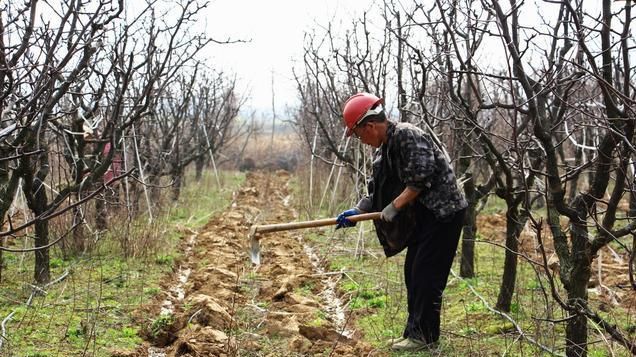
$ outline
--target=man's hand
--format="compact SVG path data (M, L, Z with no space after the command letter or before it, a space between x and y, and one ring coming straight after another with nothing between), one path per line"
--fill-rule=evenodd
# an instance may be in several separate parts
M392 202L389 204L382 210L381 215L381 219L386 222L393 222L393 221L399 212L399 211Z
M356 222L353 222L347 219L348 216L356 215L361 213L360 209L355 208L351 208L351 209L346 210L339 214L336 219L337 223L336 229L352 227L356 225Z

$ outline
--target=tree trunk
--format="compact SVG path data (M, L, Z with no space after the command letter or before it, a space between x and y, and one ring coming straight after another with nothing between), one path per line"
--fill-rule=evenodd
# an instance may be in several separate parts
M518 247L518 232L521 230L517 228L519 224L519 216L516 207L509 207L506 216L506 247L502 281L496 305L496 308L505 312L510 312L512 297L513 297L516 281L517 265L518 261L517 257Z
M178 169L174 171L173 170L172 177L172 191L171 189L172 195L172 201L174 202L178 201L180 196L182 183L183 171L184 170Z
M34 277L36 284L43 285L50 281L50 266L49 247L45 248L35 250L35 266ZM49 231L48 220L35 222L35 240L34 238L35 248L46 247L49 243ZM34 193L34 206L31 208L36 216L39 216L46 211L47 199L46 191L43 186Z
M205 156L201 156L195 160L195 178L196 182L200 182L202 178L203 169L205 164Z
M460 276L464 278L471 278L475 276L474 267L474 252L477 227L476 222L476 216L477 196L473 178L471 177L464 183L464 190L468 205L464 222L462 238L461 253Z
M73 237L72 252L71 254L75 255L83 253L85 250L85 239L83 225L83 216L81 210L77 207L72 208L73 216L73 221L72 223L74 227L72 237Z
M108 213L106 207L106 191L96 198L95 203L95 221L96 229L100 231L106 230L108 225L108 216L107 218Z
M130 198L131 202L128 203L130 208L130 217L136 217L140 212L140 203L143 199L143 189L142 185L138 184L131 184L129 189L130 191Z
M22 188L26 198L27 205L35 217L41 217L47 209L48 201L44 180L48 174L49 166L46 153L38 158L38 164L39 168L35 174L32 170L25 170L24 181ZM50 281L49 250L47 246L49 242L49 233L48 220L37 220L34 225L35 233L34 241L35 255L34 278L36 284L43 285ZM30 167L28 158L23 158L25 167Z
M569 319L566 326L566 355L569 357L587 357L587 316L576 312L587 309L588 299L587 290L588 284L591 274L591 268L590 245L587 236L587 228L582 224L572 224L572 259L571 270L566 284L564 284L568 294L568 304L570 308L570 314L574 315L573 318Z
M566 355L569 357L587 357L587 317L583 315L579 314L568 320L566 327ZM577 288L573 288L572 291L568 291L568 305L575 307L587 304L587 281L584 285L583 289Z
M161 181L161 177L157 174L152 174L147 176L147 182L149 185L148 189L150 190L150 198L151 202L156 203L160 202L161 194L161 186L160 188Z

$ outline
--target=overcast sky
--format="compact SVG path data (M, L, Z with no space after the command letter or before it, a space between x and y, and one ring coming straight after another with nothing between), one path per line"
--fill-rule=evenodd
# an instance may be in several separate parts
M250 42L230 45L210 45L207 54L211 60L225 70L235 72L239 77L242 87L251 92L248 108L262 111L271 116L272 90L272 72L273 74L276 106L281 109L287 104L294 104L295 94L291 71L293 59L299 59L302 54L303 44L303 32L319 25L326 25L330 19L344 17L362 8L367 9L373 4L374 0L271 0L265 1L243 0L212 0L205 16L208 35L216 39L223 40L229 38L246 40ZM277 109L277 115L282 115L282 110Z

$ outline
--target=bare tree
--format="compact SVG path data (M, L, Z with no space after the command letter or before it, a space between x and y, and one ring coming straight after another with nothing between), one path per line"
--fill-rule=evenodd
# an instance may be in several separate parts
M235 90L236 79L227 79L223 73L206 73L198 63L191 73L178 77L171 86L167 86L162 98L157 100L155 120L147 123L139 130L144 133L147 159L151 162L156 158L160 164L150 167L149 172L155 180L154 197L158 197L159 178L166 176L170 177L174 201L178 199L183 182L185 168L196 160L203 160L210 155L214 155L222 148L231 144L241 133L242 127L236 125L235 120L243 102Z

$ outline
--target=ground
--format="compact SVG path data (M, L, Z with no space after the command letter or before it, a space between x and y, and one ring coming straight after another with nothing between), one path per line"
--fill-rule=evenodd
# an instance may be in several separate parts
M151 346L145 346L133 354L153 356L276 355L298 354L352 356L383 354L360 340L359 332L353 331L348 317L343 315L337 291L333 290L332 275L324 273L318 261L312 261L311 254L298 231L288 231L261 235L261 265L253 265L249 257L249 230L252 224L282 223L297 220L297 214L290 205L289 174L283 171L270 174L254 172L248 174L246 183L235 195L230 207L203 227L199 232L190 232L190 239L185 239L183 249L186 253L173 277L165 282L163 293L138 313L140 322L146 326L145 336Z
M113 353L117 356L316 356L388 356L388 338L397 336L403 321L404 306L395 296L383 295L390 291L400 294L399 259L380 260L397 271L387 279L363 283L360 276L351 275L359 282L354 299L347 300L337 288L339 251L333 249L336 242L332 240L323 241L323 247L311 240L311 230L296 230L260 235L261 265L254 265L249 258L250 227L256 224L282 223L301 220L295 210L289 185L292 178L286 171L268 172L248 172L245 184L234 193L232 204L196 231L183 228L182 258L176 265L172 276L166 279L160 293L135 314L147 344L132 352ZM443 308L444 347L434 356L495 355L507 351L514 355L533 355L537 350L522 344L511 326L486 310L467 286L473 283L494 305L502 260L489 257L487 248L478 267L481 278L465 281L451 276ZM625 264L616 263L617 256L608 251L601 256L603 271L600 286L597 279L590 283L591 305L607 314L611 321L621 310L633 315L635 293L624 287L629 284ZM564 332L551 330L551 326L534 326L530 317L545 314L532 271L526 272L520 267L515 318L528 318L522 327L538 334L549 332L558 347ZM505 218L499 212L480 215L478 225L482 242L488 241L494 256L500 256L504 235ZM539 259L533 232L527 228L521 235L521 251L533 260ZM362 260L362 264L381 264L377 259ZM603 356L607 348L602 346L593 350ZM627 317L627 332L634 321ZM625 309L614 310L620 303ZM384 307L376 310L373 303Z

